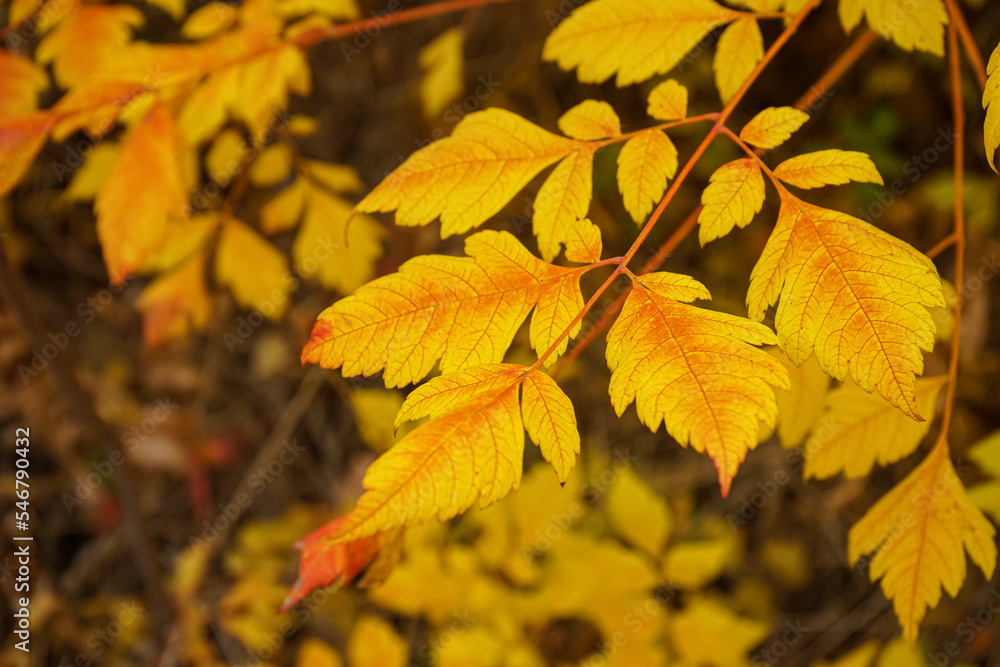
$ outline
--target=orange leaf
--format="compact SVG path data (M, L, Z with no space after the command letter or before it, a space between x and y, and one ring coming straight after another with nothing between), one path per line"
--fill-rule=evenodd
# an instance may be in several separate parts
M332 586L342 587L348 584L373 561L387 560L373 576L366 575L363 584L372 584L387 575L398 556L402 535L401 530L374 534L349 542L335 544L330 541L351 519L350 513L326 524L307 535L294 546L301 553L299 577L278 612L283 614L316 589Z
M204 330L210 318L212 307L205 280L206 256L202 251L187 260L178 268L157 278L141 293L135 305L143 314L143 337L147 346L154 347L172 339L187 337L190 333Z
M44 144L53 125L53 117L42 112L8 119L0 119L0 164L4 165L0 171L0 198L8 193L26 173Z
M442 372L448 373L470 366L501 361L516 332L534 307L530 336L533 348L539 352L546 351L582 308L583 302L578 282L581 270L553 266L535 258L510 233L487 231L470 236L466 242L467 258L431 255L414 258L402 265L398 273L376 279L322 312L302 353L302 363L316 363L327 369L341 367L344 376L371 375L385 369L384 381L390 388L417 382L428 374L440 358ZM547 362L566 349L568 341L564 339Z
M163 244L169 220L186 220L189 209L188 191L182 171L183 140L169 110L163 102L157 102L125 139L110 174L95 199L98 235L112 282L117 285L142 266Z
M761 322L766 308L780 299L775 318L779 344L791 361L800 366L814 352L823 370L841 381L850 373L860 387L869 392L877 389L880 395L918 421L913 377L924 369L921 350L931 350L934 343L934 322L927 308L945 306L940 279L932 262L910 246L867 223L843 213L816 207L782 190L779 219L753 272L747 299L750 317Z
M48 77L44 70L37 67L32 61L25 57L7 50L0 50L0 118L29 113L37 109L37 95L49 85Z
M609 389L612 403L619 416L635 400L639 419L655 433L662 421L670 434L681 444L709 454L716 465L723 496L727 495L733 478L747 451L756 446L760 421L773 428L777 415L775 397L770 385L788 389L788 375L783 366L769 354L752 346L774 344L775 336L767 327L748 320L679 303L710 296L705 286L686 276L667 273L653 273L633 279L633 287L620 314L608 334L607 359L612 375Z

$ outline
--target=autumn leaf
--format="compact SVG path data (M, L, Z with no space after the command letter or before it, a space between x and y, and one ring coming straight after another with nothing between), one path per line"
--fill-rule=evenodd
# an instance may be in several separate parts
M581 219L574 224L566 241L566 259L572 262L584 264L593 263L599 261L602 253L603 247L600 229L590 219Z
M947 442L942 437L926 459L901 482L878 501L850 531L848 549L849 560L853 566L862 556L875 552L868 565L872 582L881 579L883 592L891 601L909 645L915 644L919 625L929 608L934 608L940 601L942 587L954 598L966 577L966 551L988 580L992 577L997 557L994 527L970 501L951 463Z
M744 126L739 135L742 140L754 146L767 149L774 149L789 139L793 133L803 125L809 118L807 113L791 107L769 107L759 113Z
M440 216L442 237L463 233L481 224L495 214L541 170L566 156L578 146L579 142L559 137L536 126L513 113L500 109L489 109L464 116L451 136L431 144L413 154L360 202L355 209L364 212L384 212L396 210L396 224L404 226L423 226Z
M605 511L608 522L614 532L627 542L643 549L646 553L655 558L659 556L672 528L672 516L666 501L652 489L630 469L626 468L616 478L607 496L605 507Z
M672 141L661 131L652 129L640 133L626 141L619 154L617 177L619 189L622 194L625 207L636 223L642 223L653 207L662 197L669 179L675 175L678 166L677 151Z
M550 348L584 305L578 282L581 271L553 266L534 258L510 233L487 231L470 236L466 241L467 258L431 255L414 258L403 264L398 273L376 279L322 312L302 353L302 363L316 363L325 368L341 368L344 376L371 375L385 369L384 380L388 387L398 387L419 381L428 374L440 358L444 374L479 364L501 362L522 322L534 307L530 331L531 346L540 353ZM563 339L548 362L566 349L569 340ZM572 336L580 329L578 325L571 329Z
M800 365L814 352L822 369L840 381L850 374L864 391L877 390L882 396L913 419L920 419L914 392L915 375L923 370L922 350L931 350L934 342L934 322L926 308L944 305L940 279L932 262L905 243L867 223L843 213L817 207L782 190L778 222L752 272L747 302L751 319L762 321L765 310L781 298L775 318L779 345L792 362Z
M727 104L763 57L764 53L763 39L756 19L751 16L737 19L726 27L719 39L713 63L716 77L716 82L722 101Z
M230 288L236 301L241 307L255 310L274 322L280 319L289 305L289 294L293 286L286 256L244 223L233 218L227 218L222 221L222 228L215 260L215 274L219 283Z
M172 339L184 338L195 332L203 331L207 326L213 309L205 281L206 259L204 253L197 253L174 270L159 277L143 290L136 302L136 306L143 314L143 337L147 347L154 347Z
M0 50L0 119L29 113L37 109L37 95L48 87L49 81L46 72L24 56L7 50Z
M463 56L464 34L462 28L452 28L443 32L420 51L419 61L424 73L420 83L420 94L425 117L432 118L442 112L450 102L458 97L464 89L463 72Z
M699 228L699 240L702 245L728 234L735 226L746 227L761 210L765 194L764 183L760 168L754 160L746 158L733 161L722 166L712 174L709 185L702 193L702 209L698 216Z
M347 648L347 657L351 667L404 667L408 664L409 643L395 631L390 624L378 616L367 615L359 618L354 624ZM303 667L313 667L309 664Z
M944 56L944 28L948 21L947 12L943 0L840 0L838 7L840 19L845 31L850 32L860 23L862 16L866 18L869 26L882 36L890 39L903 49L911 51L915 49L926 51L938 56Z
M736 18L736 13L710 0L667 0L650 4L641 0L595 0L578 8L556 27L546 40L542 59L557 62L565 71L577 68L580 81L587 83L600 83L617 73L616 84L622 86L639 82L669 71L713 29Z
M582 145L559 163L542 185L533 204L534 208L533 229L537 237L540 254L548 261L552 261L559 252L562 244L568 242L576 233L574 229L580 221L586 218L592 196L592 179L594 147Z
M172 114L164 102L157 102L125 138L107 180L96 196L94 207L97 218L97 231L110 277L116 285L140 268L163 244L169 223L186 220L189 209L189 195L183 168L185 145Z
M783 448L788 449L796 447L814 427L823 415L830 379L817 362L815 356L810 356L807 361L800 366L794 364L776 348L769 349L788 371L790 380L790 390L779 390L775 392L778 408L778 436Z
M314 590L334 585L340 587L347 585L378 557L384 559L377 573L382 578L387 576L398 556L401 545L402 532L398 530L374 533L349 542L333 543L330 539L340 532L350 520L351 515L347 514L325 525L306 536L296 544L296 549L301 553L299 576L278 612L285 613ZM375 576L368 582L376 584L379 577Z
M662 567L664 575L672 585L688 589L701 588L719 578L736 559L738 554L734 540L726 537L719 537L714 539L680 543L670 548L663 559Z
M8 118L0 118L0 161L3 165L0 175L0 197L10 192L31 166L34 159L45 143L54 122L49 114L37 113Z
M983 108L987 110L984 125L984 137L986 154L991 167L996 173L995 154L1000 144L1000 98L1000 44L991 55L987 68L988 76L987 82L982 99Z
M673 79L669 79L655 87L650 93L647 99L647 112L651 117L661 120L668 121L681 120L687 117L688 92L686 88Z
M705 598L694 598L686 607L671 618L669 634L673 646L686 664L714 665L718 666L746 664L749 651L765 639L770 631L766 623L738 616L731 611L730 606Z
M559 128L566 136L576 139L588 141L621 136L621 124L619 118L611 106L607 102L592 100L585 100L562 115L558 121Z
M930 421L914 421L877 395L868 393L849 383L829 393L827 397L827 409L823 419L829 435L824 438L811 440L806 449L805 477L827 478L842 472L850 480L868 475L874 465L886 466L907 456L914 451L930 428ZM916 407L920 414L932 416L939 392L948 381L945 376L930 378L918 378L915 384Z
M699 309L680 302L711 297L703 285L686 276L666 273L654 273L633 279L633 287L616 322L608 333L607 360L611 370L610 393L613 406L619 415L635 400L640 420L654 432L663 420L670 435L683 445L708 454L716 464L723 496L727 495L733 476L749 449L756 447L759 422L774 426L778 412L770 385L787 388L788 376L779 362L753 345L775 344L774 334L764 326L735 316Z
M519 486L523 464L524 428L565 480L580 443L571 403L545 374L512 364L487 364L440 376L414 390L404 403L396 421L431 417L431 421L414 429L368 468L364 480L365 492L333 538L339 544L401 526L411 526L435 517L444 521L475 505L486 507ZM523 384L525 396L519 406L518 393Z
M781 163L774 170L775 176L787 183L799 188L808 189L831 185L842 185L851 181L883 184L883 180L868 155L860 152L831 149L796 156Z

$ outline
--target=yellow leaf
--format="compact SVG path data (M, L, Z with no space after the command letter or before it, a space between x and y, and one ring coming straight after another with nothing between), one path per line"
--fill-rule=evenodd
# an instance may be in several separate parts
M463 233L484 222L497 212L540 171L568 154L578 146L578 142L556 136L505 110L490 109L465 116L451 136L431 144L413 154L358 204L356 210L368 212L397 210L396 223L403 226L423 226L440 216L442 237Z
M64 198L69 201L85 201L93 199L107 180L117 159L120 148L118 144L107 142L94 146L87 155L81 167L76 170L70 183L63 194Z
M375 389L360 389L350 393L350 401L360 435L367 445L379 453L386 451L396 443L396 437L393 428L393 419L403 404L403 395L398 391Z
M227 119L230 107L234 104L238 88L241 86L241 69L237 66L230 66L213 71L190 95L182 106L178 120L184 134L190 144L199 145L214 136Z
M831 661L823 660L819 660L812 663L810 667L871 667L873 661L878 652L879 647L877 642L873 641L869 641L839 658Z
M655 87L648 96L647 109L648 115L659 120L668 121L681 120L687 117L688 93L686 88L673 79L669 79Z
M246 161L252 149L239 131L230 128L222 131L215 138L205 157L205 166L209 177L215 182L225 187L243 170Z
M827 185L842 185L851 181L883 184L883 180L867 153L829 149L801 155L785 160L774 169L775 176L793 186L805 189L821 187Z
M292 249L297 272L304 277L317 276L324 287L346 293L354 291L369 281L374 274L374 264L382 253L381 241L384 231L377 221L366 215L355 215L347 227L351 214L351 205L346 201L319 188L311 187L306 197L306 214ZM348 231L345 245L345 226Z
M995 156L996 151L1000 144L1000 94L1000 44L991 55L987 68L988 76L987 82L982 99L983 108L987 110L984 125L984 137L986 154L991 167L996 173Z
M338 653L331 647L321 640L313 637L307 637L302 643L297 655L296 662L296 667L342 667L343 663Z
M809 118L807 113L791 107L769 107L758 114L746 124L739 134L740 138L752 145L767 149L774 149L789 139L791 135L805 123Z
M658 557L670 533L672 525L672 516L666 501L649 487L644 481L629 468L625 468L616 478L606 498L605 513L609 524L613 531L627 542L640 548L653 557Z
M772 576L782 584L790 588L798 588L806 584L809 579L809 555L804 544L798 541L779 539L770 539L765 543L762 555L762 559Z
M182 163L185 148L183 139L169 110L163 102L157 102L142 121L126 136L110 174L95 198L97 229L109 275L114 284L118 284L143 265L150 256L161 247L166 236L168 222L185 220L189 210L189 198Z
M315 118L305 115L299 114L290 120L287 127L290 134L297 137L306 137L314 135L319 129L319 121Z
M539 354L548 348L582 308L583 301L578 282L580 271L549 265L532 256L510 233L487 231L470 236L466 241L467 258L431 255L414 258L403 264L398 273L377 279L322 312L302 353L303 363L317 363L326 368L342 367L343 376L371 375L385 368L384 381L391 388L417 382L428 374L440 358L442 372L449 373L469 366L501 362L516 332L533 307L537 307L530 334L532 345ZM555 351L560 355L569 343L564 339Z
M611 105L606 102L593 100L585 100L562 115L558 121L559 128L566 135L575 139L588 141L620 136L621 132L620 120Z
M286 179L291 173L293 157L291 150L287 144L278 143L269 146L261 152L250 167L249 176L251 182L258 187L265 187L274 185Z
M155 347L169 340L184 338L195 332L205 331L211 315L212 307L205 280L206 255L198 252L178 268L159 277L143 290L136 302L136 306L143 314L143 335L146 346Z
M45 71L26 57L5 49L0 51L0 117L9 117L32 112L37 109L38 95L49 86L49 80Z
M296 179L260 209L260 225L263 232L269 234L274 234L294 227L300 218L310 193L310 189L302 179Z
M721 99L725 103L730 100L763 57L764 53L763 39L756 19L751 16L738 19L726 27L719 39L713 63L717 85Z
M970 501L951 463L947 442L942 438L923 462L893 489L879 500L849 532L848 555L852 566L864 555L875 552L868 565L872 582L882 579L882 591L892 601L906 640L911 646L916 642L918 627L928 608L934 608L940 600L942 587L955 598L966 576L965 550L989 580L993 576L997 558L994 527Z
M555 61L565 70L578 69L578 78L584 83L601 83L617 72L616 84L620 86L636 83L669 71L693 48L715 28L735 18L736 13L710 0L673 0L651 3L640 0L595 0L578 8L556 27L544 43L543 58L548 61Z
M930 428L930 421L917 422L911 419L877 395L866 392L851 382L829 393L824 421L829 437L811 440L806 452L805 477L828 478L842 472L849 480L867 475L875 464L884 467L907 456L915 450ZM932 417L939 392L947 382L946 375L932 378L919 378L915 384L916 408L920 414Z
M601 256L603 247L600 229L591 221L585 218L576 222L571 229L569 236L566 240L566 257L569 261L579 263L591 263L599 261Z
M575 235L573 230L587 214L592 196L593 147L582 145L559 163L542 185L533 204L534 210L533 228L541 255L547 261L552 261L558 254L562 245Z
M968 454L971 459L976 463L979 468L993 477L1000 479L1000 431L996 431L978 442L969 449Z
M702 194L703 209L699 215L699 240L702 245L728 234L735 226L746 227L761 210L765 194L764 182L758 164L753 159L745 158L733 161L723 165L712 174L709 185Z
M771 385L788 388L788 375L777 360L752 345L775 344L774 334L764 326L736 316L700 309L679 302L710 297L703 285L686 276L666 273L651 273L633 280L633 288L607 338L607 360L612 373L609 390L612 402L619 416L634 399L641 422L655 432L663 420L669 433L683 446L691 445L696 451L709 453L717 468L723 496L727 494L733 477L748 450L756 446L760 421L773 428L778 413Z
M626 209L636 223L642 223L653 207L662 197L669 179L675 175L678 166L676 149L669 137L661 131L653 129L643 132L628 140L622 148L618 158L617 181Z
M409 645L387 622L376 616L362 616L355 624L348 642L347 651L348 662L353 667L405 667L409 656ZM310 663L303 667L313 667Z
M241 307L257 311L273 321L279 320L287 308L289 294L294 283L290 279L286 256L239 220L228 218L223 221L215 262L215 271L217 282L230 288L236 301Z
M526 430L532 441L538 444L544 459L553 465L558 481L562 484L566 483L575 464L576 457L580 449L580 439L573 405L551 377L543 373L531 373L524 378L522 388L522 414Z
M310 14L317 19L317 15L333 19L352 20L360 17L360 13L354 0L277 0L275 4L275 14L282 17L300 16Z
M686 664L725 667L747 664L747 653L769 635L769 628L765 623L737 616L726 606L712 600L696 598L672 618L669 631L672 645Z
M997 480L975 485L968 490L968 495L971 502L976 506L992 517L995 522L1000 523L1000 481Z
M303 173L307 175L310 179L336 193L349 193L358 192L363 189L363 182L355 169L351 166L328 163L315 160L303 159L299 165Z
M940 279L932 262L909 245L856 218L809 204L784 191L777 224L752 272L747 302L751 319L761 321L766 309L781 297L775 318L779 344L792 363L803 364L814 351L821 367L836 379L844 380L849 373L864 391L878 390L880 394L911 417L919 419L914 397L914 376L924 368L920 349L931 350L934 342L934 322L926 308L944 305Z
M925 656L919 649L908 646L906 642L901 638L897 638L885 646L882 651L876 664L876 667L925 667Z
M196 216L181 224L168 225L165 241L143 266L141 271L152 273L165 271L172 268L188 258L205 245L211 234L217 229L219 222L219 215L215 212Z
M778 434L782 447L789 449L798 446L823 415L830 379L819 365L814 356L810 356L806 362L798 367L789 361L785 355L775 348L771 348L772 354L785 366L790 378L790 390L782 390L775 392L778 406Z
M190 40L200 40L214 35L228 28L235 23L238 17L237 7L228 3L216 1L204 5L189 14L181 27L181 35Z
M451 101L457 98L464 91L463 68L463 55L464 33L461 28L455 27L445 31L420 50L419 61L421 68L424 72L420 82L420 94L425 117L432 118L441 113Z
M293 45L287 45L277 49L273 49L239 67L240 81L233 96L231 109L234 116L246 122L256 145L263 143L271 134L270 128L279 117L278 112L286 108L290 91L306 97L311 92L311 76L308 63L301 49Z
M737 554L733 540L721 538L719 539L695 542L684 542L669 549L663 560L663 572L670 585L688 589L701 588L721 576L725 569L731 565Z
M365 491L334 538L337 543L349 541L395 527L414 525L435 517L445 521L477 503L482 509L518 487L523 466L524 425L518 400L519 387L534 373L525 367L509 364L487 364L440 376L415 389L406 400L397 419L418 419L429 415L431 421L416 428L372 464L364 478ZM552 415L553 428L538 421L530 434L543 452L558 449L566 456L574 438L578 449L579 436L566 431L571 423L575 432L575 416L571 414ZM555 397L553 384L547 391L547 406L558 410L571 409L568 399Z
M938 56L944 56L944 28L948 20L946 9L942 0L840 0L838 8L841 21L845 31L849 32L860 23L862 16L866 16L868 24L872 29L884 37L891 39L901 48L911 51L916 49L930 52Z

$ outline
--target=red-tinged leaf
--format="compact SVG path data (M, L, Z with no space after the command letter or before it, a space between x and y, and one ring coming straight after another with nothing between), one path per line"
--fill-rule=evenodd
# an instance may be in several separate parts
M373 584L387 576L398 555L401 544L402 531L398 530L378 533L349 542L334 544L329 539L339 532L351 517L350 513L330 522L306 536L294 546L301 554L298 578L278 613L285 613L301 600L315 590L331 586L341 587L351 582L371 563L374 569L363 579L362 584ZM379 556L384 548L386 559Z
M23 176L44 144L54 121L50 115L38 113L0 121L0 193L0 198L8 193Z

